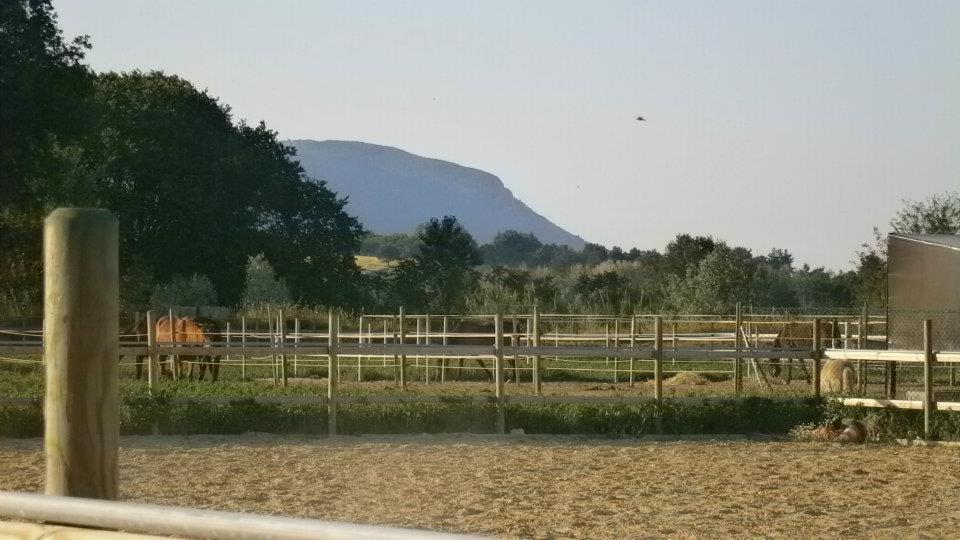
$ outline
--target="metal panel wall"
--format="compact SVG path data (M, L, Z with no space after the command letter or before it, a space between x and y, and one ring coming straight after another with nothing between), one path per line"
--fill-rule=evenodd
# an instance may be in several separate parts
M892 235L888 237L888 330L891 349L922 349L922 319L933 318L935 347L940 350L960 350L960 250L912 240Z

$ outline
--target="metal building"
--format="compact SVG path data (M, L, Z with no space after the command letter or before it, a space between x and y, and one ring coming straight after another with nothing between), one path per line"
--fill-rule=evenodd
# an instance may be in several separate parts
M889 234L888 239L888 331L889 349L923 349L922 320L928 318L933 320L934 349L944 351L960 351L960 236L939 234Z

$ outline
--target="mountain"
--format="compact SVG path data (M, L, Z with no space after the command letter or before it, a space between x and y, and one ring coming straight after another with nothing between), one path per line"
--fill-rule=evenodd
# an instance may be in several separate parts
M486 172L445 161L418 156L396 148L360 142L335 141L293 140L284 142L296 148L297 158L309 176L327 181L328 186L340 195L348 197L347 212L358 217L367 229L380 234L413 232L416 226L434 217L455 216L480 244L490 242L498 232L509 229L532 233L544 243L566 244L576 249L584 247L583 239L562 229L515 198L499 178Z

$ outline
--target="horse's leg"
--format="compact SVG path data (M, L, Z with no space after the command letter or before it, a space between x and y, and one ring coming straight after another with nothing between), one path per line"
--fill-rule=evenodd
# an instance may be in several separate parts
M463 374L464 368L464 361L463 357L459 357L459 367L457 371L456 377L455 381L460 382Z
M198 356L197 358L199 363L198 368L198 382L203 380L208 367L206 364L208 357L204 356Z
M211 382L217 382L218 378L220 363L220 357L216 355L210 357L211 359Z

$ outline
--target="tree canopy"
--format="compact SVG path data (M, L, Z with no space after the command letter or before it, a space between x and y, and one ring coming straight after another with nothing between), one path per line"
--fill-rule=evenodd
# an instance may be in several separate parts
M0 84L3 92L0 168L5 193L0 208L0 235L8 259L0 273L0 295L12 296L16 290L30 290L25 302L37 302L39 292L41 219L56 206L96 206L110 209L119 217L121 266L129 308L145 296L136 279L170 282L174 276L199 274L209 278L223 303L234 304L240 300L248 257L262 252L291 287L294 298L310 302L341 305L361 302L361 275L353 260L364 230L358 221L344 211L345 201L326 188L325 182L308 179L290 148L262 123L254 126L234 122L228 107L182 78L157 71L93 74L83 63L86 38L64 41L49 1L31 0L5 4L3 11Z

